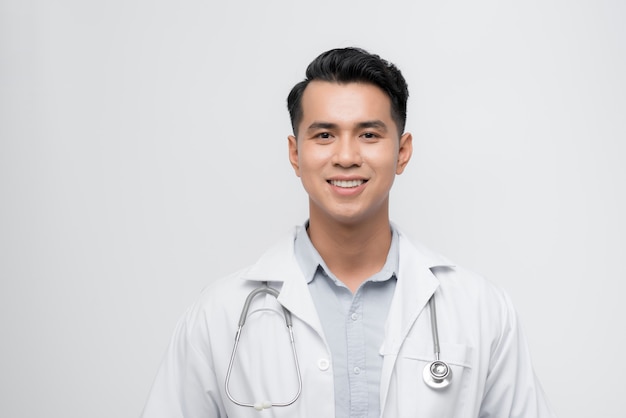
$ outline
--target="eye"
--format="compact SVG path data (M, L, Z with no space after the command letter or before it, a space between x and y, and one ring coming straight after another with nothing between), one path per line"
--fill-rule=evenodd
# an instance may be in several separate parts
M322 139L329 139L331 138L331 134L328 132L321 132L317 134L316 133L315 138Z
M366 132L361 135L364 139L366 139L371 140L380 138L381 137L377 134L372 132Z

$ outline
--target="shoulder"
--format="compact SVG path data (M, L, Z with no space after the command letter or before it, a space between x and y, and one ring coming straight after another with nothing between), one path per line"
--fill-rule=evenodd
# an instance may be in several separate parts
M190 319L205 316L215 317L221 314L238 315L246 298L251 291L266 282L272 283L281 282L292 279L293 267L297 266L293 252L293 243L297 228L295 228L275 243L266 249L256 262L225 276L213 280L203 289L193 305L189 308L186 316Z
M448 258L399 232L401 245L400 256L408 258L408 262L417 265L423 269L428 269L438 281L438 298L450 297L457 303L471 303L475 305L480 304L484 307L492 306L498 309L509 308L511 304L510 299L505 291L495 283L478 273L459 265Z
M465 304L470 305L474 308L475 312L482 312L491 318L507 316L513 309L511 301L506 291L494 282L475 272L460 266L456 266L450 267L440 267L432 269L433 273L437 278L440 284L438 293L444 298L449 298L451 302L462 305Z

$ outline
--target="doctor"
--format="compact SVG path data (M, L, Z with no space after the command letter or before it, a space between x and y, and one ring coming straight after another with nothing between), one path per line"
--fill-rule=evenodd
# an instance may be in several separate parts
M309 196L309 220L263 255L255 265L212 283L179 322L144 409L143 418L270 417L426 417L523 417L553 417L532 368L529 353L514 310L506 294L486 280L409 241L389 219L389 193L396 175L402 174L412 155L412 134L404 132L408 87L398 68L377 56L356 48L330 50L317 57L307 68L306 79L293 88L287 100L294 133L288 137L289 160ZM438 356L445 364L447 375L429 383L430 365ZM251 299L240 321L247 296L256 289L264 289ZM244 320L235 350L235 334ZM289 315L293 325L289 331L285 323Z

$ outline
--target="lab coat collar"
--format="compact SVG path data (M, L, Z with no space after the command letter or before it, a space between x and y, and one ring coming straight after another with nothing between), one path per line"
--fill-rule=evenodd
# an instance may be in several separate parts
M404 235L400 234L399 270L396 288L386 323L385 339L380 353L397 353L401 345L417 317L433 294L439 285L439 281L433 273L433 269L439 267L453 267L453 264L443 257L421 247L413 245Z
M303 275L295 258L294 243L299 230L304 227L296 225L291 232L263 254L259 260L242 275L242 280L279 282L292 281L296 277L301 278ZM400 272L402 272L404 264L405 269L413 265L419 265L428 269L439 267L455 267L448 259L418 244L412 244L394 223L393 228L399 233L400 259ZM295 277L291 275L295 270L299 271Z
M300 226L293 228L290 234L268 250L257 262L242 275L242 279L250 281L265 282L270 282L270 286L279 288L280 293L277 301L295 316L311 326L323 339L323 333L320 321L316 311L315 306L309 291L307 282L295 256L294 243Z

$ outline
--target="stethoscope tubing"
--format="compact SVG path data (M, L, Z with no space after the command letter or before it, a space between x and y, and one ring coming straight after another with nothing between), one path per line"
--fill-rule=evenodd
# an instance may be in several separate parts
M435 297L434 293L429 300L430 313L431 325L431 330L433 341L433 347L436 360L440 360L440 350L438 330L438 323L437 318Z
M283 407L291 405L300 397L302 390L302 380L294 337L292 319L291 313L284 307L282 307L285 323L287 327L295 365L298 383L298 388L294 397L290 400L286 402L272 402L266 401L254 403L250 403L242 402L234 398L230 390L230 380L235 359L243 327L246 321L251 303L256 296L263 293L271 295L278 299L279 293L276 289L269 287L265 282L265 286L255 289L249 294L244 303L238 324L233 350L230 359L225 382L225 390L228 397L232 402L240 406L248 407L252 407L258 410L267 409L271 407Z

